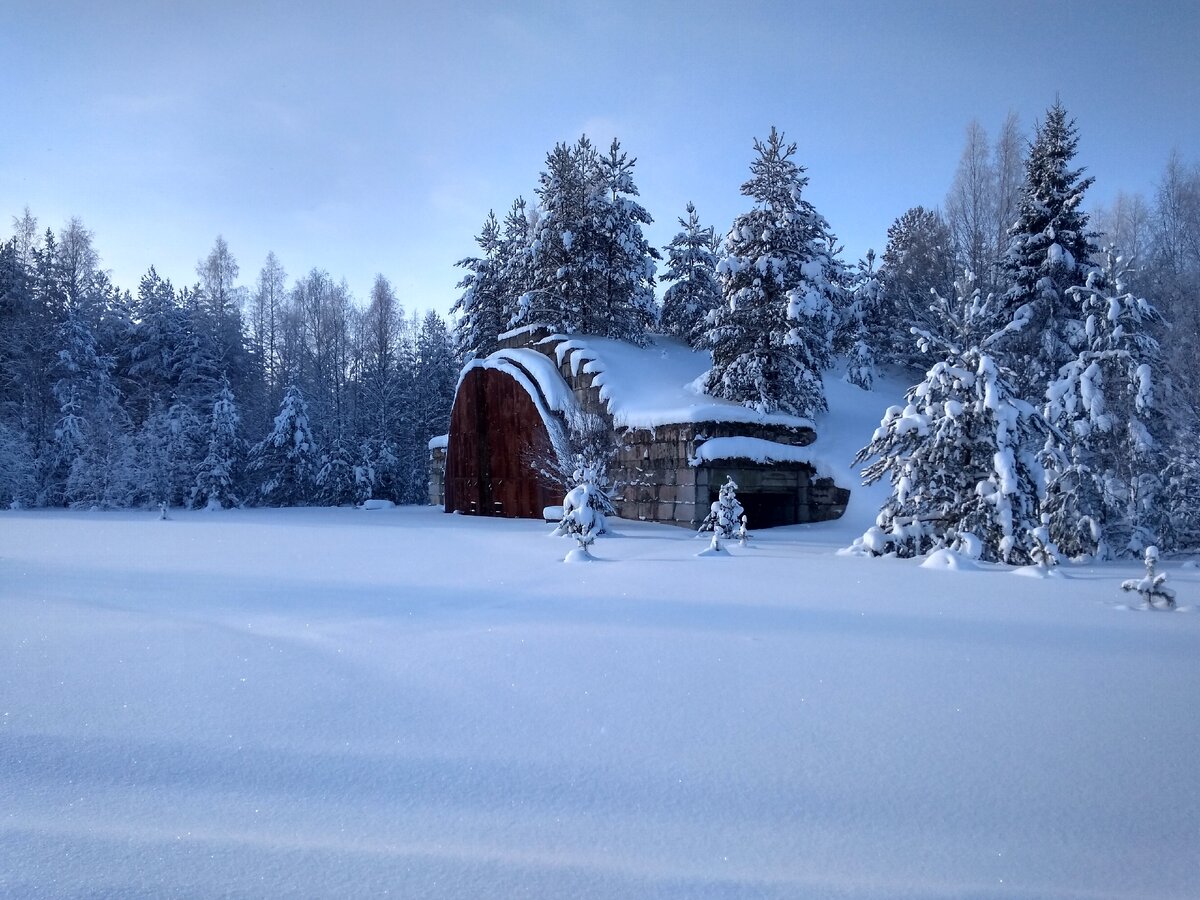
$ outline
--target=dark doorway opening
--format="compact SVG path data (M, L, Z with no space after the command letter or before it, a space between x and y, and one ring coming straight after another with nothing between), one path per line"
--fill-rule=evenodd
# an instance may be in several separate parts
M744 510L750 530L796 524L800 522L798 495L792 492L738 492L738 499ZM710 491L710 503L717 500L717 491Z

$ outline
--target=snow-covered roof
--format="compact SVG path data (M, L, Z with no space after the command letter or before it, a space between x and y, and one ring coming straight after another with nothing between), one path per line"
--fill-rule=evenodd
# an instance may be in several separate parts
M694 457L688 459L690 465L697 466L707 462L726 460L746 460L763 464L778 463L805 463L814 467L817 477L834 478L834 468L810 446L795 446L747 436L712 438L697 446Z
M811 420L779 413L764 414L732 402L703 394L702 379L711 367L711 356L706 352L696 351L676 339L659 335L653 336L644 347L613 339L585 336L550 335L538 342L553 351L559 362L567 361L572 373L592 374L600 396L618 426L648 428L681 423L720 422L749 423L797 428L813 428Z

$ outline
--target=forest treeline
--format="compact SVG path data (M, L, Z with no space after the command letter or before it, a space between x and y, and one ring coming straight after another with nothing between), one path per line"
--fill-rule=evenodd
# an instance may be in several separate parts
M77 218L43 234L29 210L14 220L14 236L0 248L0 502L22 506L122 507L347 504L374 496L402 503L426 502L428 440L445 431L459 364L451 331L437 313L407 314L386 278L377 276L366 305L355 303L345 283L316 268L289 286L284 269L271 253L251 288L238 286L239 265L222 237L197 266L198 282L178 288L151 268L132 293L113 284L101 266L92 235Z

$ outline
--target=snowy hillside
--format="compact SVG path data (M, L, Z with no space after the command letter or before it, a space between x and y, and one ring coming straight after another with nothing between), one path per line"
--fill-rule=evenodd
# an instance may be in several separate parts
M1194 828L1200 819L1200 776L1188 753L1198 739L1194 686L1200 673L1200 615L1133 611L1118 582L1140 573L1132 565L1079 568L1064 579L1030 580L995 567L960 573L924 570L916 562L836 556L865 511L852 503L858 521L765 531L725 560L696 558L705 542L675 528L626 522L596 545L597 564L562 565L567 544L538 522L450 517L431 509L239 511L177 514L32 512L0 513L0 897L724 897L1191 897L1200 883ZM1200 595L1200 571L1173 563L1166 568L1186 608Z

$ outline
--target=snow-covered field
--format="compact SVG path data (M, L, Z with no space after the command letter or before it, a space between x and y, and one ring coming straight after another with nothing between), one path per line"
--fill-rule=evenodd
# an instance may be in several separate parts
M773 529L724 559L696 558L705 542L674 528L621 521L596 547L600 563L562 565L566 544L538 522L450 517L429 509L173 513L0 513L0 895L8 897L843 897L1194 897L1200 894L1200 771L1197 767L1200 614L1137 611L1117 586L1135 565L1072 568L1067 579L1029 579L1001 569L937 572L911 562L836 555L855 523ZM1200 569L1166 566L1185 608L1200 599Z
M417 898L1200 897L1200 773L1197 769L1200 569L1166 566L1183 611L1147 612L1118 588L1139 566L1069 567L1066 578L1032 579L997 566L951 571L837 554L870 524L884 488L856 489L843 521L762 532L724 558L697 558L708 542L676 528L621 521L596 546L597 563L563 565L569 543L538 522L448 517L433 509L244 510L215 513L0 512L0 897L412 897ZM831 408L807 454L843 484L856 483L847 463L904 386L882 385L883 404L832 378L826 382Z

